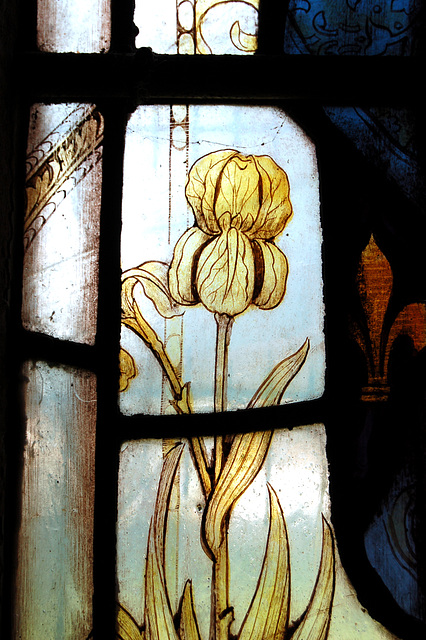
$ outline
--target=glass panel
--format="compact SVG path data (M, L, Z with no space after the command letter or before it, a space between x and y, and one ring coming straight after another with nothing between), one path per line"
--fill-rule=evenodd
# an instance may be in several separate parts
M37 45L42 51L51 52L100 53L108 50L110 45L110 0L37 0Z
M285 403L320 397L324 383L324 352L318 172L314 145L300 128L278 108L174 105L140 107L130 118L126 139L123 198L122 255L123 282L122 377L120 404L123 413L184 413L266 406L279 403L285 391Z
M424 599L421 589L420 567L417 555L416 528L417 524L416 501L416 484L417 480L410 466L406 466L395 479L388 496L378 514L374 518L365 536L365 548L369 560L382 579L400 607L409 614L421 620L424 616Z
M325 106L324 110L333 124L345 134L370 163L384 173L389 182L397 186L404 196L417 205L425 207L425 174L420 155L418 131L416 124L416 118L412 110L406 108L372 107L347 107Z
M156 627L167 630L169 638L290 637L286 631L294 625L292 638L326 638L333 640L356 637L368 640L394 638L384 628L372 619L361 605L341 565L331 524L325 430L321 424L293 429L250 433L228 439L228 452L218 473L213 470L218 443L201 437L190 441L152 440L127 442L122 446L119 479L118 518L118 574L119 596L118 631L135 630L141 625L145 626L146 639L159 638ZM209 634L213 626L216 635ZM212 488L206 478L212 479Z
M284 43L285 53L298 54L335 55L392 55L403 56L415 54L422 32L419 27L422 4L421 0L380 0L373 2L353 0L290 0Z
M257 50L257 24L259 0L246 0L242 1L226 0L163 0L153 3L149 0L136 0L135 5L134 21L139 30L136 40L136 47L150 47L157 53L176 54L251 54Z
M101 195L103 118L93 105L70 104L48 105L37 104L31 109L28 144L26 189L27 203L24 226L24 259L22 321L26 329L46 333L54 337L92 344L96 333L99 233Z
M96 401L96 377L88 372L62 367L52 367L42 362L26 364L23 371L27 384L25 391L25 408L27 419L23 469L21 519L18 537L18 555L15 628L14 637L23 640L37 638L86 639L92 627L92 600L93 590L92 567Z

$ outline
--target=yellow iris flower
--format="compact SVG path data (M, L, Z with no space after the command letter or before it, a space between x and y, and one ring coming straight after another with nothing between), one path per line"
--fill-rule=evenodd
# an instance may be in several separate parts
M172 297L180 304L193 305L200 302L211 312L233 316L242 313L252 304L264 309L275 308L282 300L285 293L288 270L287 258L274 243L274 239L282 232L292 214L292 207L289 196L289 183L286 173L268 156L246 156L234 150L220 150L202 157L191 167L186 187L186 197L194 213L196 224L185 232L177 242L169 272L169 286Z

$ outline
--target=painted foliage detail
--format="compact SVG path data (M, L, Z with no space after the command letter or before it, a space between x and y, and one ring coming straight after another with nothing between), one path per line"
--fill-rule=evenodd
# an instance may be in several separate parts
M229 43L236 52L245 53L253 53L257 47L257 34L251 31L256 31L259 0L183 0L177 3L177 45L179 53L195 53L200 54L225 53L220 48L225 46L226 38L224 38L227 30L229 34ZM219 36L219 51L216 40Z
M325 640L328 636L335 585L335 555L333 534L327 521L323 518L322 554L316 582L310 601L303 615L294 624L290 624L291 586L290 553L285 519L277 495L269 484L269 531L262 568L252 600L237 636L231 635L230 626L234 617L232 604L229 600L228 526L232 508L256 476L264 462L272 436L270 431L235 436L217 480L205 469L213 487L207 495L201 534L201 543L205 552L212 561L212 576L210 638L215 640L282 639L286 638ZM118 606L117 623L117 637L123 640L201 640L194 603L192 583L189 578L185 584L178 611L172 611L167 590L165 536L171 491L184 445L179 443L165 456L159 484L155 508L150 527L145 575L145 605L144 622L141 628L123 607ZM195 458L196 446L202 446L202 441L192 445ZM202 481L205 496L208 489Z
M268 311L280 304L285 296L288 267L287 258L273 241L283 231L292 214L289 183L286 173L268 156L246 156L234 150L224 150L211 153L199 159L190 170L186 187L186 196L195 216L194 226L187 230L177 242L170 266L161 262L151 261L124 272L122 290L122 323L135 332L155 355L169 383L173 399L172 403L177 413L192 413L189 383L183 383L160 338L143 317L134 295L135 285L141 284L147 297L151 299L158 313L165 318L183 314L188 306L201 304L214 315L217 325L214 411L222 411L227 409L228 350L233 322L238 315L248 310L251 304ZM278 403L287 385L303 364L309 349L308 338L298 351L278 364L263 382L249 405L250 408ZM136 374L136 368L130 355L125 353L121 359L121 389L127 388L128 381Z
M138 282L164 318L182 314L190 306L201 304L214 315L217 325L214 406L216 412L227 410L228 350L233 322L253 305L265 310L277 307L285 297L288 268L287 258L273 242L285 227L292 214L287 174L268 156L246 156L234 150L222 150L203 156L190 169L186 187L186 197L194 213L195 223L177 242L171 264L148 262L124 273L122 293L123 324L135 332L156 357L170 386L173 406L177 413L192 413L190 385L183 382L158 335L145 320L132 293ZM335 582L335 556L333 535L329 524L323 519L322 555L316 583L304 614L296 623L290 624L291 580L290 552L285 519L276 491L269 485L269 533L262 567L251 603L237 635L230 629L235 615L229 595L228 527L233 508L263 467L273 435L271 430L215 437L212 457L208 455L206 443L202 437L189 438L188 444L205 500L200 536L202 547L212 564L210 627L210 640L300 639L324 640L328 637ZM145 575L145 604L143 625L139 626L128 611L119 605L117 619L117 636L123 640L201 640L190 575L185 584L178 611L172 610L166 579L167 553L165 549L167 524L171 493L184 445L177 442L164 458L149 534ZM298 350L278 363L258 388L247 408L278 405L286 389L306 361L310 343L307 339ZM137 373L131 354L123 351L121 361L121 389L125 390Z

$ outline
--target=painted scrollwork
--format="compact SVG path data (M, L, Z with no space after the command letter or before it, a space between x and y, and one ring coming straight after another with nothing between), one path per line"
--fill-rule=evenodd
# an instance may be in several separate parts
M28 170L26 180L26 208L24 222L24 231L25 249L29 246L39 231L56 208L58 204L69 191L76 186L100 159L101 155L97 150L103 139L103 116L93 107L87 112L83 111L81 120L68 131L55 130L30 153L28 159ZM64 193L60 194L61 187Z

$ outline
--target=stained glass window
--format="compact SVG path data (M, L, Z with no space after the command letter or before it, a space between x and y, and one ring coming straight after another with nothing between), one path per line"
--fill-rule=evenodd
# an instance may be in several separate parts
M310 351L301 376L293 383L285 402L311 399L322 396L324 385L324 352L318 178L315 150L300 128L280 111L263 107L197 106L141 106L129 120L125 153L121 255L123 274L123 322L122 345L138 373L119 397L123 413L168 413L179 394L175 385L191 387L191 412L213 411L221 403L215 398L214 381L223 376L227 379L227 408L236 410L250 407L256 392L283 360L301 351ZM208 207L198 203L215 199L206 190L214 179L213 168L221 162L225 174L217 173L223 192L223 204L216 204L215 222L203 222ZM228 318L229 327L225 329L227 372L218 371L218 323ZM219 218L230 208L232 219L227 232ZM153 331L153 343L147 342L145 321ZM259 374L246 379L246 366ZM194 299L186 290L198 287ZM228 183L235 190L230 194L225 190ZM161 305L168 294L172 303ZM187 281L197 269L194 283ZM155 345L163 340L161 354Z
M5 50L6 88L0 128L5 151L0 182L7 222L0 247L7 305L0 386L8 408L0 413L8 427L3 631L4 638L109 638L117 640L229 640L233 638L416 639L425 636L424 405L426 326L423 97L416 74L423 59L422 8L418 2L281 2L186 0L179 2L34 2L23 12L8 4Z

